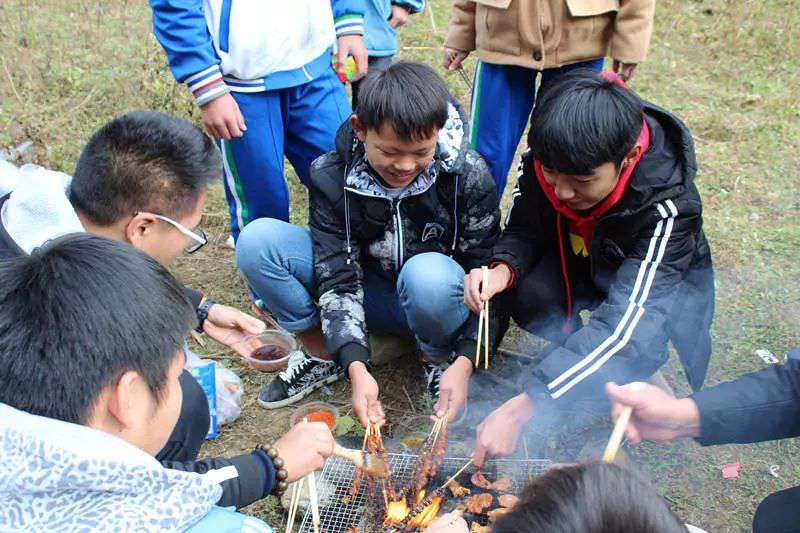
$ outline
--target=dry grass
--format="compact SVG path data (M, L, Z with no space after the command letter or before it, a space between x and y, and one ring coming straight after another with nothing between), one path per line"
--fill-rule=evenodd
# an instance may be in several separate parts
M793 257L800 244L800 195L796 181L800 171L799 36L800 15L793 0L663 0L658 4L657 31L648 61L641 66L633 85L643 96L681 115L695 134L701 171L697 182L704 199L706 227L717 267L718 312L714 329L715 349L709 382L714 383L763 366L752 351L763 346L779 354L800 343L797 281L800 269ZM174 85L162 53L150 33L150 15L145 1L3 0L0 9L0 149L15 155L13 148L30 139L35 147L19 157L70 173L86 137L109 118L130 109L155 109L186 117L198 116L185 89ZM791 440L747 446L725 446L703 449L691 442L643 445L632 453L686 520L714 531L747 531L756 504L769 492L799 484L797 443ZM174 270L188 284L200 288L213 297L245 309L249 301L229 251L221 245L227 235L227 210L220 188L213 189L203 223L215 240L202 253L180 260ZM255 399L259 386L271 377L243 368L237 358L213 345L198 348L241 373L247 387L242 417L206 446L204 453L235 453L275 438L287 429L290 408L271 412L258 408ZM379 370L384 402L397 429L405 431L424 425L425 406L412 361ZM402 57L440 65L440 48L449 10L446 0L432 0L439 34L432 32L428 15L415 17L402 34ZM306 195L290 171L293 199L293 222L305 223ZM284 521L272 498L246 509L277 526ZM346 385L338 384L318 394L348 411ZM460 76L447 76L452 91L466 104L469 91ZM741 461L741 478L722 480L719 465ZM666 375L677 391L687 392L679 370L672 361ZM780 465L779 479L767 472L772 464Z

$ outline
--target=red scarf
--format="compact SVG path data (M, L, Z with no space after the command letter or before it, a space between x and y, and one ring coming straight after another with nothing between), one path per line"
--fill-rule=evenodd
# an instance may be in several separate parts
M566 289L568 324L572 319L572 303L571 288L566 266L562 225L562 215L567 218L570 232L582 238L587 251L590 249L594 230L599 218L615 205L624 194L631 176L638 163L649 147L650 139L650 132L645 120L636 143L641 149L635 159L623 170L615 187L609 195L597 205L587 214L583 215L571 209L560 201L556 196L554 187L546 181L539 161L534 159L534 169L540 185L546 197L557 212L557 226L562 272Z

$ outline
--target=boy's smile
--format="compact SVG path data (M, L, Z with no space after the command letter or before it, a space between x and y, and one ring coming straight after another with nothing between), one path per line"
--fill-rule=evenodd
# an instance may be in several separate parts
M358 139L364 143L367 159L371 167L375 170L386 185L392 188L402 188L407 186L415 180L420 173L426 169L433 159L436 149L439 128L434 128L429 136L423 139L417 139L405 140L400 138L389 123L382 125L379 130L363 128L355 116L351 118L351 123Z

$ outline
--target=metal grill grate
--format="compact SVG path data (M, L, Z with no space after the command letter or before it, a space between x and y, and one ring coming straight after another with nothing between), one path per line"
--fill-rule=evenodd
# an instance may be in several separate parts
M352 463L332 456L326 463L318 480L321 526L320 530L326 533L345 533L351 527L361 524L360 533L373 533L364 529L363 520L367 513L367 481L363 482L361 488L354 501L348 505L341 502L351 485L356 470ZM551 462L547 460L498 460L487 461L483 471L495 472L499 475L508 475L513 481L513 488L511 492L519 493L528 482L528 478L542 474L550 468ZM392 473L392 478L396 486L407 486L410 482L417 455L390 453L388 457ZM450 476L456 473L469 459L465 458L446 458L438 471L437 476L430 486L437 482L441 484ZM313 532L310 507L305 513L299 532L304 533ZM463 485L470 487L466 481Z

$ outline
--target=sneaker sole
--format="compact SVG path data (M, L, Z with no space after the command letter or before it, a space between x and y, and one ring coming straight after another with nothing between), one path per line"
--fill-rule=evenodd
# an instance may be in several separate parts
M323 386L334 383L341 378L341 374L336 374L318 382L299 393L286 399L275 402L268 402L264 401L259 397L257 400L262 407L269 410L284 407L295 403L301 400Z

